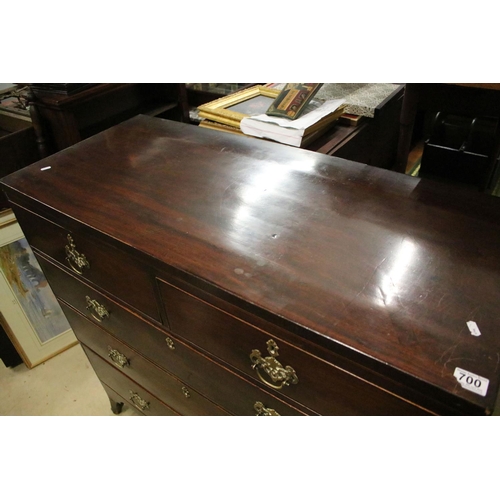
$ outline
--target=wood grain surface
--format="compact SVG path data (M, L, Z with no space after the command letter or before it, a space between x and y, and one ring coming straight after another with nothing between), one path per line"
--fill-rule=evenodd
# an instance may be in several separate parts
M11 200L49 214L83 222L139 256L144 254L157 266L167 265L188 280L199 279L210 289L280 325L293 326L294 332L381 368L388 367L430 386L488 413L494 407L499 381L500 343L499 333L500 265L500 200L475 193L462 193L428 181L311 152L140 115L3 179L4 188ZM458 366L490 381L485 397L462 388L453 373ZM475 320L482 334L478 337L471 335L466 322Z

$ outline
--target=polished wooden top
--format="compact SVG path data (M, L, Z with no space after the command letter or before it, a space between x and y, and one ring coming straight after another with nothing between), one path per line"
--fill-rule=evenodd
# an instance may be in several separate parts
M381 366L392 367L488 410L493 407L498 389L500 369L500 200L475 193L459 193L433 182L282 145L143 116L139 116L8 176L3 182L11 199L21 199L20 193L86 224L149 256L202 279L283 323L300 325L296 332L308 338L318 338L339 352L351 352ZM457 367L490 380L486 397L462 388L453 375ZM466 322L475 321L482 335L472 336Z

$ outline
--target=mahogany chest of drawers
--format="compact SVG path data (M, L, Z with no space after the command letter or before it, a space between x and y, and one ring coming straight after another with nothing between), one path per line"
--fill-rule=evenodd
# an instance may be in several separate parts
M144 116L138 116L2 179L2 186L22 228L116 412L126 403L147 415L359 415L492 414L495 408L500 378L500 226L500 200L475 193L457 193L438 184L312 152Z

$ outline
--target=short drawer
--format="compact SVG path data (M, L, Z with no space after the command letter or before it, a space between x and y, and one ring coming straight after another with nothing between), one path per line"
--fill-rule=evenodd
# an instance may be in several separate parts
M283 416L303 415L303 413L235 374L204 356L196 352L181 341L156 328L152 328L149 332L143 331L139 337L136 332L126 330L115 332L112 336L61 300L61 307L81 342L87 345L104 357L108 356L107 346L113 347L114 336L128 343L131 339L140 349L141 354L182 380L192 388L222 407L233 415L249 416L258 414L254 406L259 403Z
M148 269L139 262L122 251L90 237L78 231L66 229L21 207L14 206L15 214L31 247L42 252L61 264L67 270L74 275L78 275L104 289L154 319L159 320L159 316L152 283Z
M123 399L117 402L123 402L132 406L145 415L158 416L176 416L179 414L166 405L142 387L110 365L87 347L82 346L94 370L102 383L109 387Z
M93 335L93 329L82 329L80 333L80 340L97 354L111 363L123 373L173 409L183 415L193 415L221 416L229 414L209 401L183 382L171 376L110 335L101 330L98 335Z
M36 257L55 295L75 308L87 317L112 333L123 335L123 341L135 348L139 347L145 339L149 338L149 333L157 330L139 316L118 305L118 303L67 272L57 265L47 260L35 251ZM162 342L165 347L167 346L165 337L163 334Z
M162 280L158 280L160 290L168 318L171 331L251 377L276 394L281 394L323 415L390 415L427 414L424 410L350 373L300 349L192 295Z

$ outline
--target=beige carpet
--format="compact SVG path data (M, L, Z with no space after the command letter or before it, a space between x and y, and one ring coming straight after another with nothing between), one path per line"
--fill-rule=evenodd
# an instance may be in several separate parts
M78 344L30 370L23 364L7 369L0 359L0 415L5 416L114 416L110 408L109 400L98 379L90 365L80 345ZM121 415L137 415L132 409L125 409Z

